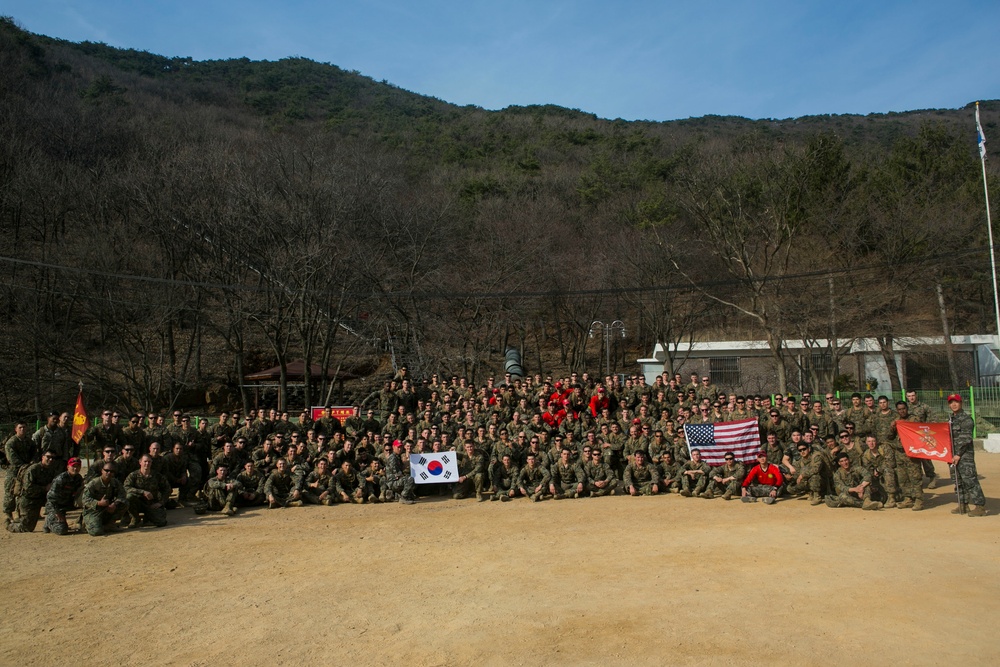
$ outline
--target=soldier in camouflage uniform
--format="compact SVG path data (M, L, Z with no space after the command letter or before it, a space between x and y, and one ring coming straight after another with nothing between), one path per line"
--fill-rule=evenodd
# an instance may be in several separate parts
M550 469L549 489L554 499L575 498L583 497L586 492L584 475L581 467L572 461L572 452L568 447L560 450L560 460L553 464Z
M901 501L897 503L897 509L911 508L915 511L923 510L923 468L920 459L907 456L899 438L898 431L895 424L901 421L917 422L916 417L909 414L907 402L897 401L896 406L898 419L893 422L893 432L894 436L890 444L893 448L896 461L897 486Z
M711 470L710 466L701 459L701 451L698 449L691 449L691 459L683 464L681 475L681 488L680 495L687 497L694 495L699 495L704 492L707 487Z
M956 393L948 396L948 403L951 411L950 422L953 445L953 464L955 471L955 481L961 504L952 513L963 513L967 509L968 516L977 517L986 515L985 500L979 480L974 457L973 434L974 424L972 419L962 408L962 397Z
M343 460L334 480L334 486L337 497L340 501L346 503L351 502L362 505L371 494L369 490L364 476L354 469L349 461Z
M83 493L83 523L88 534L92 536L101 536L108 532L119 532L119 523L128 511L127 496L122 482L117 478L114 464L103 464L101 468L101 475L86 484Z
M189 473L189 458L184 445L179 442L175 442L172 451L163 457L163 464L161 472L167 479L172 489L176 487L178 491L176 505L184 508L184 502L188 500L188 495L193 495L199 485Z
M796 446L800 457L794 462L794 469L786 491L793 496L809 494L810 505L820 505L823 501L825 470L824 461L821 455L813 451L807 442L803 441Z
M873 487L872 493L874 498L880 501L884 498L884 507L893 509L896 505L896 493L895 456L893 450L886 444L878 444L875 436L869 434L866 438L866 449L862 455L862 463L871 475Z
M7 460L7 466L5 478L3 508L5 526L9 526L13 518L13 514L17 500L15 492L15 488L18 477L32 464L37 460L38 454L32 441L27 436L27 423L20 420L15 426L15 434L8 439L5 444L5 452Z
M464 447L465 451L459 454L457 464L459 477L457 483L453 485L452 493L455 500L464 499L475 493L478 501L482 502L486 500L487 484L487 457L478 451L473 440L466 440Z
M858 437L864 438L873 433L872 414L871 410L862 403L862 397L858 392L851 395L851 406L846 409L845 414L845 421L851 421L854 425L854 431Z
M931 421L931 409L924 403L919 400L915 391L911 390L907 390L905 394L909 414L913 416L918 423L927 423ZM936 487L936 475L932 461L928 459L921 459L922 470L929 480L928 488L932 489Z
M537 463L537 455L535 451L529 450L526 456L525 465L521 468L518 483L521 491L526 497L530 497L534 503L545 498L550 485L550 476L548 468Z
M332 505L334 501L333 475L330 471L330 462L325 459L319 459L316 463L316 469L307 475L302 487L302 501L311 505Z
M726 452L724 456L725 464L711 469L709 486L701 496L710 499L721 494L724 500L731 500L734 495L739 495L741 486L746 472L742 463L735 461L735 456L733 452Z
M866 510L879 510L883 504L871 500L871 475L865 467L856 468L852 466L850 458L846 453L839 453L836 458L837 469L833 473L834 493L826 496L825 501L826 505L831 508L848 507L859 507Z
M624 486L632 496L643 495L657 495L660 491L660 473L657 467L647 461L646 451L639 449L634 452L633 459L626 467L624 475Z
M171 488L168 481L163 476L153 472L152 458L148 454L140 458L140 468L128 476L124 482L131 520L128 527L137 528L142 524L141 517L145 517L145 522L161 528L167 524L165 504L171 493Z
M33 434L32 439L37 451L41 452L48 451L53 451L56 457L53 462L54 469L63 470L72 452L72 443L67 432L59 426L59 412L51 412L45 425Z
M606 495L616 495L619 485L619 481L613 471L603 460L603 453L599 447L591 450L589 459L583 465L583 470L586 480L586 490L592 497L600 497Z
M240 489L236 501L236 507L243 507L261 505L266 501L264 490L267 478L263 472L256 467L253 462L247 461L236 478L240 485Z
M401 454L404 446L398 440L393 443L391 452L385 459L385 501L393 501L397 496L402 504L413 504L415 500L415 482L409 473L408 464L404 465Z
M80 473L82 463L79 459L74 457L68 461L65 471L56 476L51 485L46 496L46 511L44 531L59 535L65 535L69 533L69 529L66 514L75 508L77 499L83 488L83 478Z
M123 444L123 440L121 436L121 431L117 425L113 424L111 418L113 413L109 410L102 411L102 423L96 426L93 426L88 429L83 437L83 441L90 443L91 451L95 453L95 459L97 452L101 452L104 448L109 446L113 448L116 455L121 449Z
M208 480L202 493L209 510L214 511L220 511L225 515L235 515L237 507L236 502L243 485L229 476L229 469L225 466L218 466L215 476Z
M663 453L660 462L660 470L661 486L664 493L679 493L681 489L681 477L683 473L683 464L675 460L671 451L667 451Z
M33 531L39 519L50 486L57 472L52 465L54 458L54 452L45 452L42 456L41 461L26 467L21 474L21 491L17 500L18 519L7 525L8 531L16 533L29 533Z
M301 505L301 491L295 487L294 481L289 471L287 459L280 458L276 460L275 469L270 474L265 482L264 493L270 509L282 507L293 507ZM348 469L351 464L347 463Z
M505 502L509 501L516 497L519 474L519 468L514 464L510 453L504 453L491 471L491 501L499 500Z

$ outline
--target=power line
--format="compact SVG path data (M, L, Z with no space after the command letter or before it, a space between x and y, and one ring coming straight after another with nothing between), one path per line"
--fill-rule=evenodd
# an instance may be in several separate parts
M720 287L742 286L746 282L738 278L729 278L712 281L686 282L666 285L611 287L573 290L568 289L498 292L364 291L345 291L309 290L310 296L347 296L360 299L385 298L403 298L418 301L469 299L538 299L564 297L610 296L628 294L648 294ZM0 256L0 262L79 274L174 287L187 287L234 292L249 292L258 293L268 291L269 287L196 281L127 274ZM877 264L827 269L765 277L756 282L763 284L798 281L803 279L826 278L847 274L890 270L899 266L928 265L986 253L989 247L975 247L948 253L910 258L892 266ZM62 292L7 283L6 287L84 298L105 299L101 296ZM130 300L121 300L120 303L136 303ZM176 307L162 303L162 307Z

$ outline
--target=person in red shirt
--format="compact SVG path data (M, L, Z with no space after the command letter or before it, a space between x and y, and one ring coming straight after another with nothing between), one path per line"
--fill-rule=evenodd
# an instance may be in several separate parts
M610 401L606 395L605 388L602 386L598 388L597 393L590 399L590 403L589 405L591 414L595 419L599 416L603 408L610 408Z
M756 501L758 497L763 497L766 504L772 504L776 502L781 492L781 488L784 482L783 476L778 466L768 463L767 451L761 451L758 455L758 464L753 467L742 484L742 501L747 503Z

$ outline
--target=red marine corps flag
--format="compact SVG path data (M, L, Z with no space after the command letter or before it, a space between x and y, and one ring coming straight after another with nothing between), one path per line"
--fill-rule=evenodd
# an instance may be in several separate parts
M87 430L87 414L85 408L83 398L82 383L78 396L74 413L71 435L71 439L78 445L79 445Z
M904 451L908 457L951 463L953 459L953 450L949 423L924 423L897 421L896 428Z

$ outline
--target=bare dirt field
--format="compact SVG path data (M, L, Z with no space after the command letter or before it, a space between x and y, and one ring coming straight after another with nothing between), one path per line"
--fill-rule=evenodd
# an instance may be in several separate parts
M927 511L830 509L794 499L771 506L669 496L500 503L432 499L414 505L338 506L243 511L237 517L195 516L190 508L170 512L170 525L104 537L43 535L2 535L0 665L112 664L231 665L603 665L607 664L996 665L1000 657L1000 514L1000 455L977 454L991 515L981 519L950 515L955 495L951 485L929 491Z

